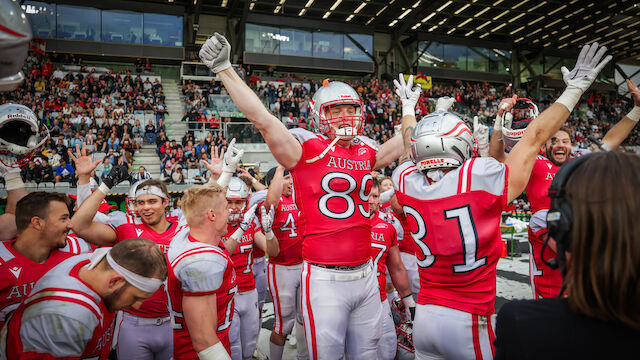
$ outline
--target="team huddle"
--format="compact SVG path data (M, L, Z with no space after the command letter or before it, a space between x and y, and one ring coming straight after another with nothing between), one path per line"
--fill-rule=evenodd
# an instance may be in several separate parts
M475 124L473 128L450 110L454 99L439 98L434 112L417 121L414 111L422 90L401 74L394 82L403 107L400 133L382 145L361 135L365 119L364 106L357 92L344 82L328 82L314 93L311 113L317 134L303 129L288 130L266 107L231 67L229 42L217 33L200 50L200 59L219 77L239 109L259 130L279 165L268 172L265 185L233 176L244 153L231 141L225 154L213 149L206 167L213 174L209 183L188 188L182 198L181 211L166 213L170 198L165 183L152 179L133 184L127 196L127 212L107 212L103 201L113 187L130 177L125 167L115 166L93 193L89 185L90 174L98 164L78 146L72 158L79 174L75 212L67 195L49 192L26 193L10 150L0 155L2 175L9 195L7 213L0 218L0 295L0 359L106 359L114 348L119 359L251 359L256 349L266 291L273 301L275 319L269 342L269 359L282 359L287 336L295 336L298 359L491 359L495 357L495 309L497 264L503 250L500 228L502 210L526 190L534 212L529 228L531 289L536 298L559 296L562 291L561 269L557 269L555 240L548 237L549 187L560 166L571 159L571 133L562 127L581 97L611 57L597 43L583 48L573 71L563 69L566 91L541 114L530 100L515 97L502 100L490 142L486 126ZM600 148L610 150L621 144L640 118L640 91L629 81L637 106L605 135ZM9 104L0 106L0 117L28 124L39 123L30 108ZM398 162L391 178L374 178L373 171ZM29 148L37 143L31 139L10 149ZM491 156L478 156L478 147L489 146ZM519 109L527 109L528 117L513 116Z

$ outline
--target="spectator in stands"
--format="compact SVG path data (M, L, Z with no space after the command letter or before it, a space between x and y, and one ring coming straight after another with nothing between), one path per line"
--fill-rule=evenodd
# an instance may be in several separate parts
M55 182L55 179L52 167L49 164L46 158L44 158L41 163L40 168L40 181L43 182Z
M142 147L143 143L144 140L140 134L136 134L133 139L133 143L132 141L135 150L138 151Z
M152 144L156 141L156 128L151 118L145 128L145 138L147 142L147 143Z
M196 147L196 153L201 154L204 150L204 153L208 153L210 148L208 147L210 146L206 145L204 139L200 139L198 144Z
M39 183L41 181L40 172L40 168L33 160L28 162L27 166L21 168L22 175L23 179L23 181L28 182L35 182Z
M96 168L96 172L100 174L100 178L103 179L111 170L113 166L109 158L105 156L102 161Z
M117 150L118 149L120 145L120 141L118 137L117 138L117 134L114 130L114 132L112 132L108 140L107 141L107 145L108 149L115 150Z
M133 177L133 181L136 182L144 180L151 179L152 178L150 173L147 171L146 170L144 166L140 166L138 170L134 176Z
M56 147L54 147L50 149L50 155L48 156L49 162L51 166L54 170L58 167L60 163L61 157L58 153L58 151Z
M166 133L166 128L164 124L164 120L161 118L159 119L158 119L156 132L159 134L160 133Z
M60 164L57 168L56 171L56 183L61 182L72 182L73 178L74 170L72 166L65 161L65 159L61 159Z
M184 184L186 176L182 167L180 164L176 164L172 173L171 174L171 178L174 184Z

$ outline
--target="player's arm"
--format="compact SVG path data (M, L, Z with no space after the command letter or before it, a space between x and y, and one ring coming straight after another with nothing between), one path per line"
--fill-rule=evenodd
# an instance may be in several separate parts
M376 161L374 166L374 170L378 170L387 166L397 159L402 156L404 152L403 143L403 138L401 134L396 135L386 142L379 146L376 156Z
M242 179L247 179L251 182L251 187L256 191L266 190L267 188L266 186L259 182L259 180L253 177L248 171L241 167L237 167L236 170L239 172L238 177Z
M410 283L406 269L401 259L399 247L397 245L389 248L389 251L386 262L387 268L393 284L401 298L404 298L412 294L410 286Z
M502 163L504 163L506 159L507 154L505 153L505 149L503 140L502 135L502 119L505 113L511 110L516 103L517 95L512 96L514 97L502 99L498 107L498 111L494 123L493 132L490 140L489 149L489 155L497 160Z
M302 155L302 146L287 129L284 124L269 112L257 96L237 74L229 61L231 48L226 38L216 32L212 37L208 39L202 47L199 54L201 60L215 73L220 77L226 89L239 109L258 129L264 138L276 160L288 169L295 167Z
M17 202L28 194L21 177L20 169L6 167L0 162L0 177L3 177L5 181L5 187L7 191L7 203L4 214L0 216L0 241L11 240L17 236L17 229L15 221L15 211Z
M264 204L265 208L277 207L280 201L283 191L284 166L278 165L269 186Z
M415 116L415 107L420 96L420 87L417 83L415 87L413 85L413 78L412 74L406 84L402 72L399 76L399 80L394 80L396 94L400 97L402 106L401 133L403 146L402 147L403 153L400 158L400 163L409 160L411 157L410 140L417 123Z
M626 82L630 93L634 101L634 108L614 126L606 133L601 143L612 150L618 147L627 137L640 120L640 89L638 89L637 85L628 78Z
M262 229L262 231L257 231L254 236L254 241L258 247L267 253L270 257L274 257L278 255L280 250L279 243L272 230L275 211L273 205L268 212L263 204L260 209L260 218Z
M565 82L568 86L558 100L529 124L521 140L514 147L505 160L508 170L508 187L507 202L511 202L522 193L528 181L535 162L535 158L540 148L564 123L579 100L581 95L587 90L602 69L612 57L608 55L604 60L600 61L606 51L606 47L597 48L599 44L595 43L590 46L585 44L578 58L575 68L570 73L566 68L562 67Z
M216 334L217 322L217 311L216 294L199 296L183 296L182 303L184 319L189 331L194 350L197 352L200 359L231 359Z

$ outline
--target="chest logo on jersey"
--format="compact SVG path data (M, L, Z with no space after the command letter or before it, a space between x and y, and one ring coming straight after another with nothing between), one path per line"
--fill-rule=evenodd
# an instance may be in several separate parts
M27 296L30 291L35 287L35 282L31 282L29 283L25 283L20 285L12 286L9 295L5 298L8 300L16 298L21 298Z
M328 162L326 166L340 169L353 170L359 170L370 171L371 167L370 160L354 160L339 158L330 155Z
M385 240L384 235L381 233L371 232L371 239L375 241L379 241L384 242Z
M358 150L358 155L361 156L367 152L367 149L365 148L361 148L359 149Z
M552 164L548 163L545 165L547 165L550 170L552 168Z
M553 180L555 175L555 173L547 173L545 180Z
M9 269L10 271L16 278L17 279L19 278L22 268L20 267L14 267Z
M136 228L135 230L136 232L136 234L139 238L140 236L143 232L143 230L139 229Z
M280 210L280 211L285 212L292 211L296 211L298 210L296 204L282 204Z

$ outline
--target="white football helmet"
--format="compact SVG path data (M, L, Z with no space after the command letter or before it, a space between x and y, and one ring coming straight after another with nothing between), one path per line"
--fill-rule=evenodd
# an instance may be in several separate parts
M459 167L465 161L475 156L476 152L474 139L471 131L464 121L454 114L447 112L436 112L425 116L419 121L413 133L411 140L411 149L414 160L418 169L424 171L431 169L450 168Z
M138 216L136 209L136 198L135 194L137 190L137 187L145 180L142 180L135 183L131 186L127 195L125 199L125 209L127 214L131 215Z
M0 0L0 52L2 55L0 58L0 92L13 90L21 84L25 77L21 70L28 53L29 43L32 38L31 28L27 18L17 2L12 0Z
M358 94L352 87L342 82L335 81L331 82L325 81L324 86L317 90L311 102L311 113L314 126L321 132L327 135L339 136L342 139L349 140L361 134L365 120L363 103ZM332 117L331 108L338 105L352 105L356 109L352 115Z
M39 140L39 122L34 112L26 106L12 103L8 103L0 106L0 160L6 167L20 167L25 165L34 155L40 146L42 146L49 136L47 128L47 134L43 139Z
M245 201L241 209L237 210L229 208L229 212L228 223L232 224L236 224L242 221L243 216L247 209L247 206L250 195L249 189L245 183L240 178L236 177L232 177L229 183L226 194L226 200L238 200Z
M519 98L510 112L505 112L502 119L502 135L505 148L506 151L510 151L523 136L527 126L540 114L537 105L532 100L525 98Z

